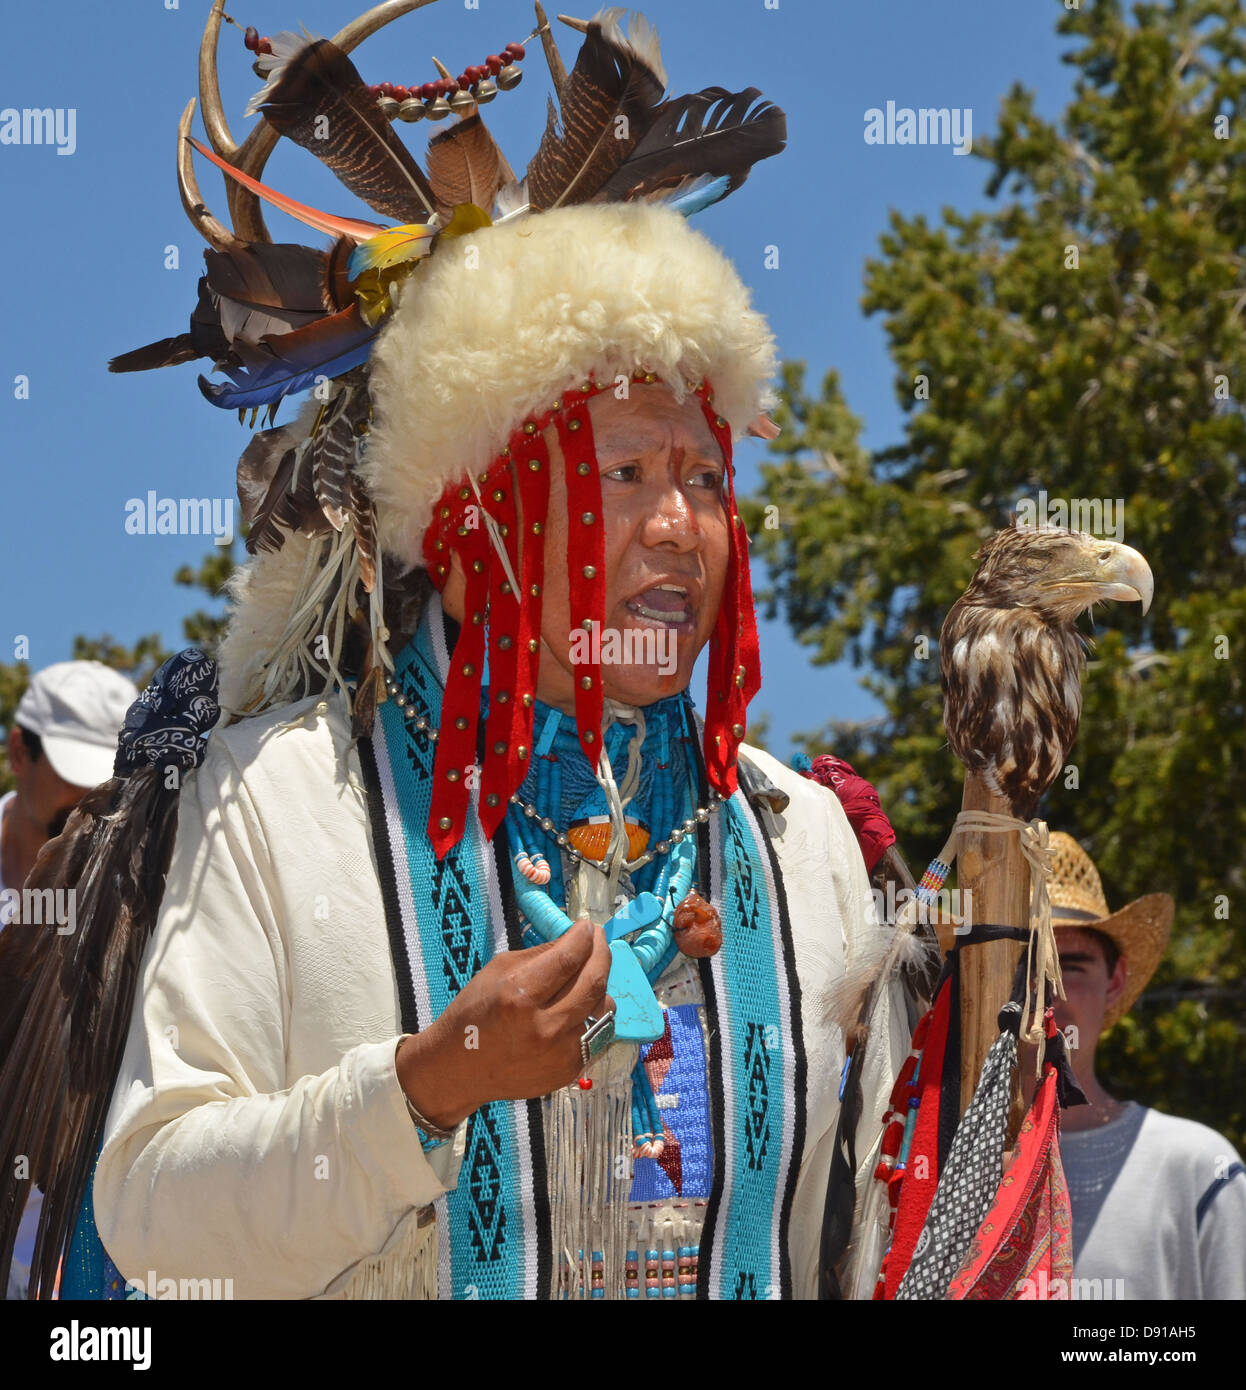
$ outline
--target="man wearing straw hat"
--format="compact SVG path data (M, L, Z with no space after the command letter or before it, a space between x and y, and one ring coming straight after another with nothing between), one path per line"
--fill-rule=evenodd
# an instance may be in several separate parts
M1168 894L1150 894L1110 913L1095 864L1075 840L1059 831L1050 837L1053 852L1052 911L1067 998L1055 1004L1055 1020L1069 1041L1074 1070L1089 1103L1063 1111L1060 1146L1072 1211L1076 1296L1137 1299L1238 1299L1246 1297L1246 1170L1230 1142L1207 1126L1108 1095L1095 1072L1098 1037L1125 1015L1142 992L1163 957L1175 908Z

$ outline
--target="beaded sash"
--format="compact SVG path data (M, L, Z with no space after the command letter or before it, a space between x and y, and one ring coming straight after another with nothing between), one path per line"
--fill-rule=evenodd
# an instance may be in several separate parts
M734 795L712 829L711 886L723 918L724 948L715 958L699 962L709 1022L713 1181L700 1243L697 1295L702 1298L776 1298L792 1293L787 1224L804 1142L805 1069L799 995L785 901L773 848L743 794ZM405 1032L416 1032L436 1019L462 987L499 951L521 949L522 926L514 904L504 830L486 843L473 803L464 836L438 864L427 834L435 747L390 699L379 708L372 738L358 742ZM549 1298L553 1255L544 1134L546 1104L535 1101L489 1103L470 1117L458 1186L437 1201L439 1298ZM431 600L415 637L395 659L395 679L437 725L450 654L442 608Z

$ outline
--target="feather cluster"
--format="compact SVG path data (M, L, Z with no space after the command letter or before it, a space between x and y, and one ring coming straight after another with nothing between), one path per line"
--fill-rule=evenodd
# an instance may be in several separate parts
M199 383L213 405L274 415L280 401L328 377L333 393L292 426L258 435L239 465L239 492L257 564L292 576L296 563L268 562L292 535L321 546L349 531L359 552L353 572L370 589L382 549L416 565L429 507L449 478L490 458L521 416L592 371L653 370L681 395L686 381L712 375L718 406L738 438L770 399L766 386L775 366L772 339L728 262L681 223L742 184L753 164L782 150L786 136L784 114L751 88L736 94L718 86L670 99L656 30L642 17L612 6L594 16L526 173L518 179L475 108L429 140L425 169L400 139L347 54L328 39L283 31L257 63L267 80L247 108L328 166L345 187L398 227L381 226L311 209L241 173L196 143L195 148L255 194L334 239L327 249L265 244L210 252L188 331L113 359L111 369L127 372L206 358L226 379ZM370 373L381 364L386 421L370 438L366 465L361 444ZM433 254L447 237L463 235L489 267L485 274L459 275L459 252ZM276 640L253 630L253 615L239 611L244 644ZM388 324L390 345L382 352L377 333ZM612 249L591 246L599 227Z
M126 779L114 778L89 792L71 815L63 833L44 847L27 882L28 889L68 888L76 892L77 931L64 935L37 924L11 923L0 935L0 1265L8 1270L18 1228L31 1185L39 1185L44 1195L30 1278L31 1297L51 1297L61 1259L67 1252L102 1133L113 1083L125 1043L142 954L155 921L176 829L177 792L166 788L163 768L147 766Z

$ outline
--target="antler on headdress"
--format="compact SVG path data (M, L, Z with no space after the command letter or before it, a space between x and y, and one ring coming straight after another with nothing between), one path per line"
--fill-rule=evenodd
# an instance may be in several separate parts
M316 679L344 684L347 635L363 616L369 643L369 707L388 659L381 546L402 565L422 565L421 540L438 492L468 487L525 417L539 415L560 392L607 368L606 358L564 362L559 381L481 367L493 354L524 361L497 341L498 300L481 315L429 314L423 290L442 240L479 233L478 254L519 255L505 286L524 280L531 237L503 238L489 228L532 216L565 218L577 205L628 202L660 204L687 217L739 187L756 161L778 152L785 142L784 114L752 88L736 93L717 86L669 99L656 32L641 15L621 26L622 8L605 8L589 21L558 17L584 36L574 67L565 69L540 2L534 8L556 93L542 140L523 177L517 179L481 118L479 107L520 82L524 44L511 43L455 77L435 59L436 81L367 86L347 55L365 36L433 0L387 0L329 39L283 33L269 39L245 35L265 85L250 102L264 122L239 146L223 113L215 67L224 0L214 0L200 49L200 104L212 151L189 139L193 101L179 124L178 185L189 217L210 245L188 332L114 359L113 370L137 370L207 357L229 380L199 383L213 404L274 413L281 399L324 378L330 383L293 423L257 434L239 465L239 490L252 553L280 551L292 533L303 537L275 587L292 594L282 633L256 633L246 663L248 712L310 692ZM412 372L451 336L478 355L473 392L487 379L492 403L456 416L450 443L420 453L414 489L384 486L388 471L407 467L390 451L365 459L365 446L377 443L370 375L392 326L402 282L421 321L400 354ZM725 455L760 407L757 397L770 359L768 332L754 314L733 338L698 320L669 329L661 352L642 333L610 371L655 368L681 394L687 377L712 381L724 422L715 429ZM707 710L707 768L716 786L730 790L744 709L757 677L746 553L741 537L711 658L723 710ZM259 176L281 133L313 153L392 226L319 212L264 186ZM496 529L478 537L488 594L505 595L531 558L506 553L504 520L489 516ZM272 242L259 212L261 198L335 239L325 250ZM232 231L207 211L190 162L195 148L225 171ZM676 242L716 287L734 274L662 223L634 222L632 234L662 239L662 258ZM440 119L460 118L430 139L425 172L390 123ZM250 600L277 558L269 552L238 583ZM684 291L676 274L653 291L676 302ZM524 333L522 308L507 320L508 335ZM582 738L592 733L593 709L584 704ZM327 632L332 653L325 658L314 640ZM235 694L227 668L222 674L227 706ZM741 286L729 296L748 309ZM728 357L715 361L711 341Z

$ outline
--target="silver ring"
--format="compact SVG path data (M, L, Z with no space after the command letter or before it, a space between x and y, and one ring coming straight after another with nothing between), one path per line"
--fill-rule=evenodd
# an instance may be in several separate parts
M586 1070L591 1059L606 1049L613 1042L615 1021L615 1012L611 1009L599 1019L590 1015L585 1020L585 1030L580 1039L581 1055Z

